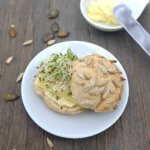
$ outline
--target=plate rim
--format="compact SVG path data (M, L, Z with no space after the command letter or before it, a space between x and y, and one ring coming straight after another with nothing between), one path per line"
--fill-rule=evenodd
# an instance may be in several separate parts
M24 82L24 76L23 79L22 78L21 89L21 95L23 104L26 111L28 115L35 124L43 130L49 133L59 137L70 139L74 139L85 138L93 136L99 134L103 132L109 128L117 122L124 112L126 108L128 102L129 96L129 83L127 74L123 66L117 58L110 52L106 49L96 44L84 41L63 41L65 42L60 42L53 45L50 47L55 47L55 45L68 44L68 45L71 44L86 44L90 45L89 44L97 47L98 48L102 49L112 55L119 63L123 69L125 76L126 74L127 92L126 90L127 97L125 105L124 103L124 107L125 108L121 109L121 112L113 122L111 122L111 124L106 128L98 132L96 131L92 133L94 134L87 135L71 136L63 135L63 134L61 135L54 132L49 131L49 130L44 128L42 124L39 123L39 121L35 120L34 119L27 108L27 105L24 99L23 98L24 96L23 91L23 87L25 80ZM26 68L24 74L25 77L26 73L26 69L27 71L28 69L34 61L37 56L41 54L48 49L50 48L48 47L44 49L38 53L31 59Z

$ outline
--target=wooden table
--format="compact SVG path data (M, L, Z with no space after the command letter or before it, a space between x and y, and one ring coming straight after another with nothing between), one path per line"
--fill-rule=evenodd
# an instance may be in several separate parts
M102 150L150 150L150 59L130 37L125 31L121 31L113 33L108 33L99 31L88 25L86 21L83 18L80 12L79 5L80 0L0 0L0 72L1 76L0 81L0 150L12 150L14 147L17 150L48 150L49 148L46 141L47 136L48 137L55 141L55 150L93 150L97 149ZM47 13L52 8L56 8L60 10L60 15L56 20L60 25L62 30L70 31L70 36L65 39L57 39L57 42L69 40L79 40L91 42L101 46L107 49L111 52L118 58L125 68L128 75L130 86L130 93L128 105L122 117L110 128L101 134L85 139L72 140L60 138L47 133L37 126L29 117L26 112L22 103L21 98L17 101L13 102L5 102L2 97L6 93L16 93L20 94L20 84L15 82L17 77L20 72L24 71L27 65L34 56L47 46L43 43L41 39L44 33L48 32L53 20L49 20L47 17ZM150 33L150 5L149 5L139 20ZM8 35L8 26L13 23L16 27L17 33L17 38L11 39ZM34 43L30 46L23 47L21 43L32 38ZM9 65L5 65L5 60L10 56L15 56L13 62Z

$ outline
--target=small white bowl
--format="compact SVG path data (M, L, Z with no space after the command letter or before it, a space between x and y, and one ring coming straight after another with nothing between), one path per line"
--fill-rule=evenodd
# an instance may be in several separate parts
M117 31L121 30L122 28L121 26L117 26L109 25L99 22L92 21L88 16L87 13L87 9L89 5L90 2L94 0L81 0L80 3L80 9L83 16L88 23L97 29L104 31L110 32ZM149 0L136 0L136 2L132 0L120 0L121 3L124 3L130 7L132 11L132 16L136 19L138 19L142 13L149 2Z

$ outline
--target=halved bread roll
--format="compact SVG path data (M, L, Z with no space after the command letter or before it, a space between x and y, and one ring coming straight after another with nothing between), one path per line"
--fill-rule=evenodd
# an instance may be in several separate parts
M45 90L44 87L39 84L37 84L38 76L37 76L34 82L34 87L35 91L38 95L42 97L46 105L52 110L59 113L64 114L68 114L70 115L77 114L84 111L85 110L84 108L80 106L75 104L71 104L69 107L64 105L61 105L56 98L56 96L53 96L50 92Z
M71 81L71 89L73 98L77 101L79 105L83 107L88 109L92 109L97 112L104 112L111 111L117 107L121 98L123 86L122 81L121 73L118 69L113 63L113 62L108 60L100 55L94 54L95 55L90 55L82 59L80 59L75 62L73 66L73 73Z

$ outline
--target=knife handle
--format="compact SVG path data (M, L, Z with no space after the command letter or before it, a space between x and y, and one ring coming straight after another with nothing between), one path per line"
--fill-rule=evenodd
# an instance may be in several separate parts
M131 14L131 10L124 4L121 4L117 5L114 9L114 14L115 16L122 26L130 35L143 49L150 57L150 35L142 26L138 21L133 18Z

